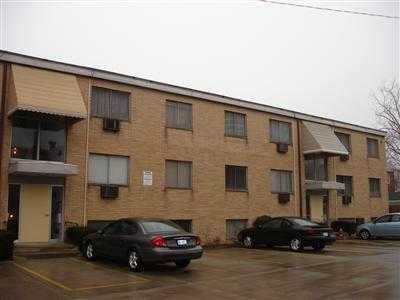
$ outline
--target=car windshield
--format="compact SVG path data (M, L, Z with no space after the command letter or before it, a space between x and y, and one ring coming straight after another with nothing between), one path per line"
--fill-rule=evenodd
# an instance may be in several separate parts
M142 221L141 223L146 233L168 232L178 232L182 230L179 226L171 222L165 221Z
M316 223L305 219L295 218L294 218L289 220L293 221L292 222L298 225L303 226L320 226Z

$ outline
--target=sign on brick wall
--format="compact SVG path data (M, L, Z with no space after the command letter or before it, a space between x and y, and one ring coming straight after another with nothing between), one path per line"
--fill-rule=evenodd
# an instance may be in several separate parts
M146 186L151 186L153 183L153 175L152 171L150 171L144 170L143 173L143 185Z

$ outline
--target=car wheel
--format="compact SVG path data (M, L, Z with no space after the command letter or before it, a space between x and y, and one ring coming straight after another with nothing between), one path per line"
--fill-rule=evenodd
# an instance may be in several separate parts
M178 268L184 268L188 266L190 264L191 260L190 259L186 259L184 260L180 260L174 261L174 262Z
M290 242L290 249L293 251L301 251L303 249L303 245L301 239L296 237L297 238L293 238Z
M370 239L371 236L368 230L361 230L359 234L359 235L362 240L366 240Z
M90 260L94 260L95 258L95 250L93 244L90 242L88 242L85 247L84 250L84 255L86 258L86 259Z
M318 242L312 245L312 246L314 250L318 251L322 251L325 247L325 243L321 242Z
M143 270L143 264L142 259L140 255L135 248L134 250L130 250L128 254L128 265L130 270L134 272L139 272Z
M245 236L243 239L242 243L244 247L249 248L254 248L254 241L252 237L250 236Z

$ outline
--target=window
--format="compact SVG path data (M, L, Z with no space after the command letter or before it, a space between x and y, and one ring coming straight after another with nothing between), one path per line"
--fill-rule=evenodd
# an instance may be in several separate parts
M187 103L178 102L172 101L166 101L166 121L167 127L177 128L184 129L192 129L192 105Z
M110 224L103 230L104 234L110 234L108 235L119 234L120 232L121 227L120 225L120 221L117 221Z
M129 98L130 94L126 92L117 91L109 89L102 88L96 87L92 87L91 111L91 115L95 117L123 120L129 120Z
M225 173L226 189L229 190L247 190L247 167L241 166L226 165L225 168Z
M132 235L137 233L138 229L136 225L136 224L131 221L122 221L120 226L121 234L126 235Z
M308 226L312 227L314 226L318 226L318 224L309 220L305 219L297 218L291 218L290 220L294 223L301 226Z
M327 179L327 161L325 156L317 155L307 155L305 158L305 174L306 180L311 180L326 181Z
M173 188L191 188L192 184L192 162L184 161L166 160L166 187Z
M379 158L379 147L378 140L370 138L367 138L367 157L374 158Z
M175 220L170 220L175 223L187 232L192 232L192 220L188 219L179 219Z
M270 120L270 141L276 143L291 144L291 124L287 122L280 121L274 120Z
M393 214L391 220L391 222L400 222L400 214Z
M351 148L350 135L348 134L337 132L335 132L335 134L340 141L349 153L351 152Z
M336 181L345 184L345 189L343 190L338 190L338 196L350 196L350 198L353 194L352 177L350 176L345 176L340 175L336 176Z
M226 221L226 231L227 237L226 235L227 240L237 241L237 237L238 233L247 227L247 224L248 220L246 219L229 219L227 220Z
M225 112L225 134L226 136L239 137L246 137L246 115L244 114L226 111Z
M278 170L271 170L271 192L274 193L291 193L292 191L292 172L290 171Z
M267 229L277 229L281 227L282 219L283 218L275 218L277 219L273 219L267 222L262 225L262 228Z
M94 154L90 154L89 159L89 182L94 184L115 185L128 185L128 174L129 158L124 156L104 155Z
M66 126L65 121L51 120L43 120L31 119L19 117L15 117L12 121L12 132L11 153L11 157L15 158L26 159L50 161L65 161L66 131Z
M379 178L369 178L369 185L370 197L381 197L380 180Z
M178 232L182 229L179 226L174 223L170 221L142 221L141 224L143 227L145 231L145 233L149 233L168 232Z
M383 216L379 218L378 218L373 222L376 223L386 223L390 222L391 218L391 215L387 215Z

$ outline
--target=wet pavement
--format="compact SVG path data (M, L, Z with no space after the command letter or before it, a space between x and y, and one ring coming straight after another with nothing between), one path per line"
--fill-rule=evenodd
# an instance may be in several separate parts
M105 261L88 262L81 258L67 258L19 260L0 264L0 299L164 299L291 299L400 299L400 241L380 241L364 242L355 242L339 242L320 253L309 250L299 253L293 253L284 248L270 249L253 249L231 248L206 251L202 259L195 261L185 270L179 270L173 264L156 266L137 274L128 271L126 265Z

